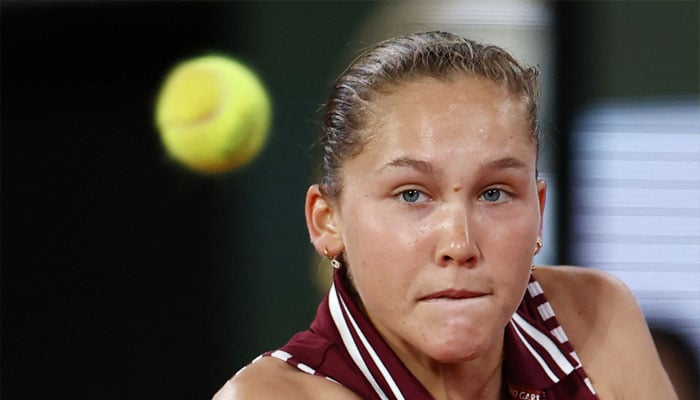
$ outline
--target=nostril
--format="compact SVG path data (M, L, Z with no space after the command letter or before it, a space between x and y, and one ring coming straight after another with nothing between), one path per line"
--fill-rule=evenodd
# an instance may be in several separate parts
M477 257L473 255L463 259L461 258L456 258L449 255L443 255L441 258L441 264L446 266L447 265L453 265L451 264L459 265L463 265L467 266L476 264Z
M457 235L453 234L458 230L451 230L449 239L437 245L435 249L434 257L434 262L442 266L452 265L469 266L475 265L479 257L479 251L474 241L470 239L468 234L465 230L464 234Z

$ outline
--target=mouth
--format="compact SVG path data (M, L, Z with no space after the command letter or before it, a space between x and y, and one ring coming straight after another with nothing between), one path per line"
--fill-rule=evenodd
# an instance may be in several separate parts
M426 296L420 298L419 301L447 300L456 300L471 299L481 297L486 295L486 293L480 292L474 292L466 290L460 289L448 289L433 293Z

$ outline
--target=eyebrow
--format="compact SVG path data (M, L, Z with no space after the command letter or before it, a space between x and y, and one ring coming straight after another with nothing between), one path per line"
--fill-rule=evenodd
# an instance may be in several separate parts
M491 161L481 166L479 170L486 171L491 170L512 169L527 169L527 164L521 160L517 158L511 157L505 157L495 160Z
M400 157L389 162L383 165L379 168L378 172L384 172L388 170L399 168L409 168L426 173L433 173L437 171L431 162L407 157ZM518 158L510 157L504 157L499 159L488 162L480 167L481 172L486 171L508 169L527 169L527 164Z
M408 157L400 157L389 162L381 166L378 170L379 173L384 172L388 170L400 168L410 168L416 170L420 172L429 173L435 172L435 168L430 162L422 160L412 158Z

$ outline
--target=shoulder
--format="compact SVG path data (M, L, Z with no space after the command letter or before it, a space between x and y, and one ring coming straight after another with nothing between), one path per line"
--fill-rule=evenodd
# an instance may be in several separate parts
M631 329L635 329L642 332L647 331L646 326L632 293L621 281L606 272L589 268L564 266L538 267L534 273L555 313L559 322L567 334L578 355L584 359L598 351L610 341L612 335ZM585 362L586 370L591 367Z
M356 400L360 398L341 385L323 378L307 374L284 362L270 357L264 357L246 367L229 380L225 384L214 396L212 400L283 399L287 400L304 399L327 399Z
M566 266L555 266L553 267L538 267L534 273L553 307L557 308L563 313L559 319L571 319L574 325L580 324L582 328L588 328L599 323L608 313L613 313L620 308L630 311L639 309L631 292L623 282L606 272L589 268Z
M631 398L658 398L671 399L676 398L669 380L662 366L645 320L633 294L622 281L603 271L588 268L564 266L538 268L535 274L571 343L576 351L599 394L602 399Z

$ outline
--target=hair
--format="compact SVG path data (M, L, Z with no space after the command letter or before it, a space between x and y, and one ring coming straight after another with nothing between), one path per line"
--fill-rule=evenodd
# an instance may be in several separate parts
M444 80L460 76L475 76L487 78L505 88L510 93L520 98L525 106L533 140L538 144L537 114L539 106L539 74L537 69L521 66L515 58L500 47L480 44L457 35L445 32L433 31L395 37L379 43L367 50L352 62L335 83L325 108L320 142L322 154L322 169L319 184L323 195L331 199L337 198L342 188L340 170L344 161L360 153L368 137L361 132L367 127L370 104L375 97L402 83L426 77Z

